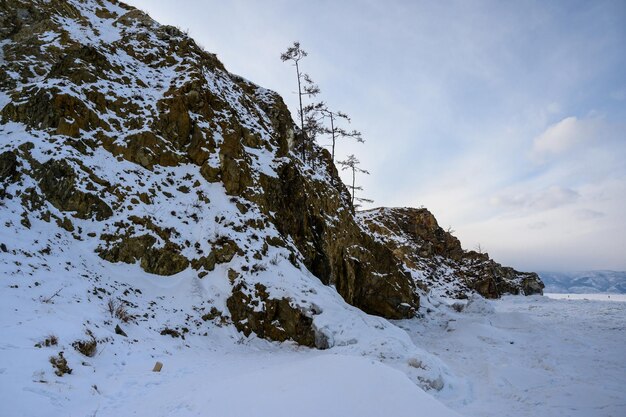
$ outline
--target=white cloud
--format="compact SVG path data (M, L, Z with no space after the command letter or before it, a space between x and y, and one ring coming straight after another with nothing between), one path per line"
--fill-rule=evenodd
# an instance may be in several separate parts
M528 224L528 228L532 230L539 230L543 229L547 227L547 223L544 221L539 221L535 222Z
M532 157L537 161L542 161L548 156L561 154L581 144L587 144L593 141L600 133L601 126L600 119L596 118L579 119L573 116L570 116L550 126L542 133L534 139L532 147Z
M543 211L552 209L576 202L580 197L579 193L570 188L559 186L552 186L532 193L512 194L503 194L489 199L492 205L515 210L533 211L531 212Z
M605 216L606 215L602 212L594 210L586 209L579 209L575 211L575 215L577 219L582 220L588 220L601 218Z

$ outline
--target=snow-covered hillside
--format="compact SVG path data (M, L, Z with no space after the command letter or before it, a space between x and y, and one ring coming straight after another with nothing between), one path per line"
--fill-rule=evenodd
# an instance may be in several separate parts
M545 285L545 292L554 293L574 293L578 294L595 293L603 293L626 294L626 272L622 271L603 271L556 272L538 272Z
M258 337L379 359L411 374L411 381L427 389L447 372L437 359L417 348L405 333L382 318L364 312L397 318L414 316L420 300L413 283L383 247L361 232L354 220L346 191L337 181L336 171L323 154L311 165L300 160L292 150L296 131L280 96L229 73L218 60L176 28L158 24L142 12L120 3L105 1L16 1L0 2L0 31L3 53L0 68L0 182L0 258L3 370L2 385L43 392L44 400L56 388L78 411L85 392L115 371L120 357L155 358L182 350L211 349L225 350ZM408 362L418 357L430 366L412 369ZM17 413L23 403L11 394L8 402ZM65 403L52 401L61 414ZM83 374L95 377L80 382Z
M400 261L421 289L449 297L466 298L468 294L476 292L487 298L497 298L504 294L519 294L530 295L542 293L543 285L537 274L517 271L512 268L503 266L491 259L488 254L464 250L459 240L449 232L440 227L434 215L424 208L416 208L379 208L358 213L357 217L360 223L376 240L390 249L394 257Z
M78 245L61 248L68 256L57 260L69 270L52 273L42 270L27 278L2 270L2 289L0 293L0 398L3 414L18 417L79 415L84 416L199 416L336 415L379 415L384 408L414 415L412 410L432 410L432 416L455 416L418 387L422 386L431 391L451 375L435 356L416 347L405 332L383 319L366 315L343 302L336 292L312 277L299 279L318 300L318 308L326 312L322 326L336 330L333 348L323 351L299 346L292 342L278 343L240 334L228 319L210 309L221 297L220 286L227 284L216 278L202 280L190 271L160 281L135 265L112 265L94 258L89 249ZM283 277L298 279L297 270L282 260L276 271ZM108 300L124 300L124 315L108 309ZM93 351L80 349L79 342L95 344ZM157 360L164 365L160 373L151 372ZM66 366L52 366L61 356L67 361ZM89 263L89 270L79 267Z

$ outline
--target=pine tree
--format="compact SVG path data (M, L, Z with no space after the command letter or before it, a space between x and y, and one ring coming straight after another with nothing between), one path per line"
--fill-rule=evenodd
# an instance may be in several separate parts
M330 126L325 128L324 132L330 135L332 140L331 155L334 164L335 158L335 151L336 143L339 139L346 138L352 138L360 143L364 143L361 132L355 130L347 131L336 124L342 120L350 123L350 119L347 114L340 111L332 111L324 105L319 111L323 117L329 121Z
M322 122L323 118L319 110L325 107L325 103L321 102L319 103L313 103L305 106L303 110L304 116L304 126L303 130L307 140L307 144L309 149L310 159L312 163L314 167L317 157L315 150L317 149L314 145L317 136L326 132L326 130Z
M302 158L304 162L306 159L306 143L308 139L306 136L305 125L305 119L306 115L303 106L303 96L312 97L320 93L320 89L312 80L308 74L301 72L300 67L300 60L307 56L307 52L300 47L300 43L296 41L281 55L281 59L283 62L292 61L296 69L298 87L299 109L300 126L303 138L302 139Z
M352 172L352 184L347 186L351 190L351 194L352 198L351 201L352 205L356 210L361 204L355 204L355 201L359 203L371 203L374 201L372 200L360 197L356 197L356 191L361 191L364 189L361 187L356 185L356 172L361 173L369 175L370 173L366 170L359 168L360 161L352 154L350 154L345 161L338 161L338 164L342 166L342 170L350 169Z

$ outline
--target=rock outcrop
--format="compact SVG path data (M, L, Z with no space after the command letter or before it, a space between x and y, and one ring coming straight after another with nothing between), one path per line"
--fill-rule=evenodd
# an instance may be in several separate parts
M364 228L391 250L395 258L402 262L411 273L418 287L425 291L436 290L448 296L465 298L472 290L487 298L498 298L504 294L520 294L529 295L542 293L543 285L537 274L516 271L512 268L503 266L490 259L488 254L462 250L460 241L450 233L441 228L434 217L426 208L380 208L359 213L358 217Z

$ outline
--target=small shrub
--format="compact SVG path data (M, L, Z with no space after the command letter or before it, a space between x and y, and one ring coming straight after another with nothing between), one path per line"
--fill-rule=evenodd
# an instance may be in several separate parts
M72 343L73 347L82 354L88 357L93 357L97 350L97 342L95 338L88 340L79 340Z
M117 300L113 298L109 298L107 301L106 308L107 312L113 317L115 316L115 312L118 304Z
M87 334L90 338L87 340L78 340L72 343L73 347L82 354L88 357L93 357L97 350L97 341L93 334L90 330L87 330Z
M201 319L205 321L212 320L220 316L221 316L222 313L215 307L211 307L210 312L203 315L202 315Z
M121 303L119 303L115 311L115 317L116 317L123 322L126 323L132 320L133 316L129 313L125 304Z
M132 314L129 313L127 307L124 302L112 297L107 300L106 309L109 314L113 317L118 319L123 322L126 323L130 321L134 318Z
M53 303L53 299L58 296L63 289L63 288L58 289L55 293L48 297L42 297L41 300L44 303Z
M68 365L67 360L63 357L63 352L59 352L57 356L50 356L49 360L55 370L55 374L60 377L66 374L72 374L72 369Z
M35 343L35 347L41 348L44 347L49 347L58 345L58 339L56 335L50 334L43 341L36 344Z
M181 333L175 329L170 328L166 327L159 333L162 335L168 335L174 338L176 338L181 337Z
M280 260L280 257L277 253L275 256L271 258L269 262L270 262L271 265L276 266L279 264Z
M423 365L421 361L416 358L410 358L408 361L408 365L414 368L421 369L423 369Z

